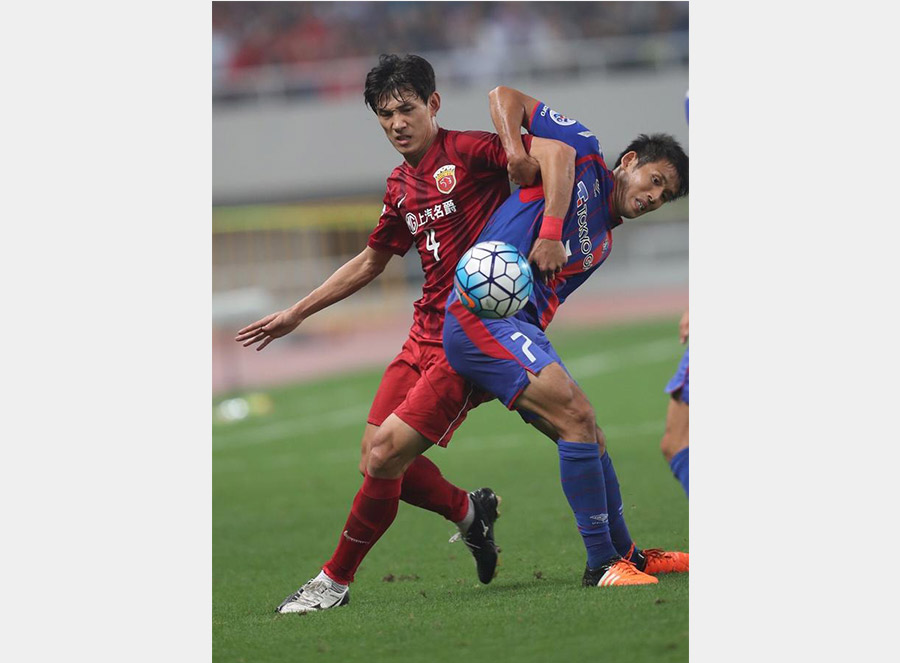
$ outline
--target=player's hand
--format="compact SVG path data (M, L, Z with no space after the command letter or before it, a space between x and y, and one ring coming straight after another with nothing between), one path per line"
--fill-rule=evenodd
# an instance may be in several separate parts
M243 343L244 348L258 343L257 351L264 349L267 345L277 338L284 336L297 328L303 319L290 309L273 313L241 329L236 337L235 341Z
M680 321L679 326L679 338L681 343L684 344L687 342L689 335L689 314L686 310Z
M529 186L533 184L540 170L538 161L526 153L519 154L508 157L508 166L507 168L510 181L519 186Z
M553 279L564 267L567 258L565 248L562 241L542 238L538 238L534 244L528 259L538 273L540 279L545 283Z

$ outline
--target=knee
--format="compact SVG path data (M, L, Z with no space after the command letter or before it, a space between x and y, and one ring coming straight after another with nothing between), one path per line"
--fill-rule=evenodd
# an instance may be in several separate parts
M368 448L362 452L360 460L358 467L360 474L365 475L369 460Z
M573 387L571 393L567 399L564 406L565 416L570 425L576 430L580 440L587 441L593 439L599 429L596 424L596 419L594 410L586 396L576 387Z
M531 383L522 393L518 405L539 415L550 425L544 428L556 430L560 439L575 442L596 443L596 424L594 411L588 398L580 388L563 369L559 364L550 364L534 376L529 376Z
M365 463L364 468L371 473L372 470L381 471L387 468L396 458L396 451L389 435L377 435L364 458Z
M362 475L365 475L369 460L370 448L371 450L373 435L366 433L363 438L361 445L361 453L358 467L359 471Z
M382 425L367 424L361 440L360 449L360 459L358 467L361 474L365 475L368 465L370 452L374 443L375 438L382 432Z
M662 437L660 444L660 449L666 461L670 461L676 454L687 446L687 440L671 429L667 428Z
M663 435L660 442L660 450L666 461L670 461L674 453L672 452L673 444L672 434L667 430Z
M687 404L673 398L669 403L666 419L665 430L660 443L661 452L668 462L679 452L688 446L689 438L689 410Z
M383 478L401 476L409 463L405 451L402 446L401 441L389 432L381 430L374 438L369 448L364 471L370 475Z

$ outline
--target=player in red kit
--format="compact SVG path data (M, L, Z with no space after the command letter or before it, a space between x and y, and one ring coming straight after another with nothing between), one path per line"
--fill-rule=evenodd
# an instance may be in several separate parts
M446 361L441 344L445 305L458 259L474 242L495 209L509 196L509 180L529 185L541 167L548 198L547 215L564 216L569 193L560 174L573 167L570 154L562 144L546 139L529 140L530 156L509 161L499 136L484 131L445 131L435 122L440 103L430 63L417 56L383 56L366 78L365 103L374 110L387 137L405 160L388 178L382 214L363 251L340 268L319 287L289 309L271 314L239 331L236 340L261 351L273 340L294 331L305 318L351 295L377 277L393 255L404 255L414 243L421 257L425 279L422 296L416 303L410 337L384 374L373 403L362 442L360 469L365 477L335 551L321 573L280 604L278 612L307 612L345 605L349 600L349 585L365 555L396 517L398 499L440 514L455 523L475 559L479 579L486 584L492 579L498 559L492 531L500 499L487 487L469 493L447 481L433 462L419 454L397 479L395 470L382 471L391 461L392 448L416 448L420 454L432 445L446 446L469 410L491 397L457 375ZM532 257L539 271L551 273L563 265L566 255L550 252Z

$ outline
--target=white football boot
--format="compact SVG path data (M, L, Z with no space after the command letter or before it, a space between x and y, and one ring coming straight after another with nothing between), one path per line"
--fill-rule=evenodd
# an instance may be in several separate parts
M294 593L286 598L276 609L276 613L301 613L325 610L343 606L349 604L349 586L342 585L330 579L323 571L316 577L306 583Z

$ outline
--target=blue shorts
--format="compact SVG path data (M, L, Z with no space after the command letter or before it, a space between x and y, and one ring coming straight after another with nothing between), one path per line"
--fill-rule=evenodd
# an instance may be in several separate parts
M684 355L675 374L670 380L666 387L666 392L688 405L689 403L689 348L686 348Z
M529 383L528 373L536 374L550 363L558 363L565 369L560 358L542 330L535 325L515 317L500 319L488 319L480 318L464 308L455 295L451 295L448 304L443 333L443 347L450 365L462 376L484 390L493 394L510 409L514 409L516 400ZM533 420L525 413L521 413L526 422Z

